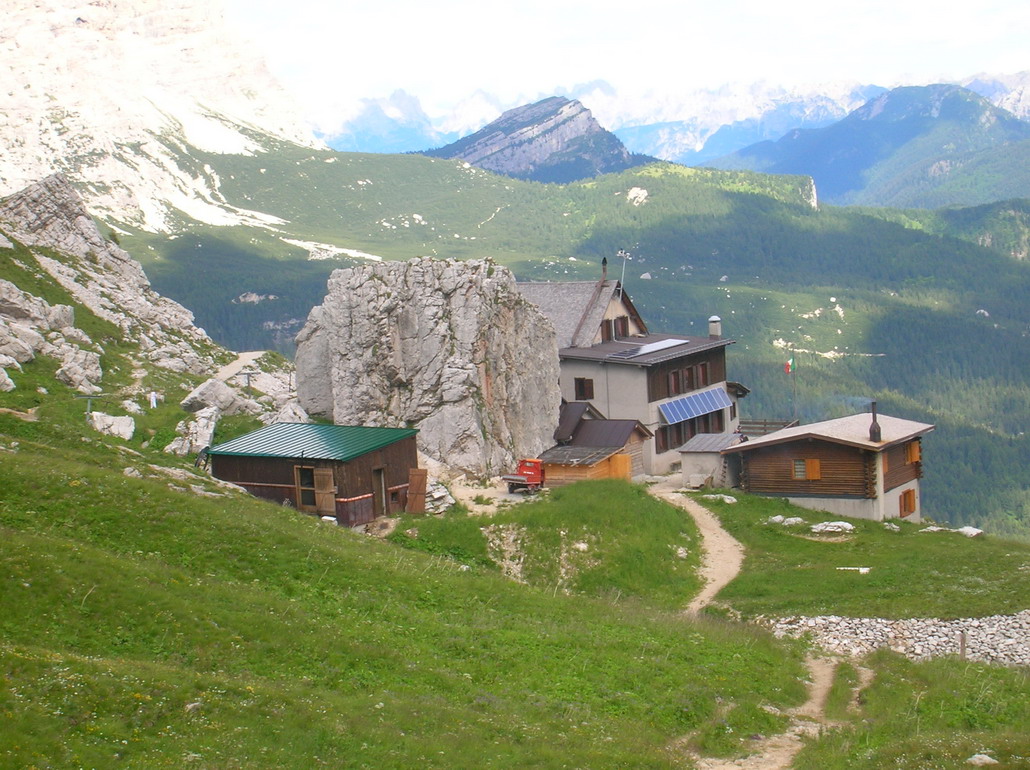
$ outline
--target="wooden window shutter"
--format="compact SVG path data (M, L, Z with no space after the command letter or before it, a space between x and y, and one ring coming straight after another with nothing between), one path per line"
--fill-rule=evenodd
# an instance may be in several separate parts
M821 479L821 463L819 459L805 459L805 466L806 478L809 480L817 480Z
M909 463L917 463L921 461L921 447L920 442L917 440L909 443L906 447L906 461Z

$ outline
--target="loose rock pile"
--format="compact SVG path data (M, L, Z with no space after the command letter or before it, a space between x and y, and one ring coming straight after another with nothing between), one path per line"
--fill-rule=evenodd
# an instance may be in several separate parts
M965 659L1011 665L1030 665L1030 609L1013 615L999 615L982 618L967 618L952 620L924 619L893 620L874 618L853 618L834 616L771 618L761 619L762 624L771 628L777 637L811 634L817 644L831 652L852 656L861 656L883 646L917 661L936 657L962 655L962 634L965 638Z

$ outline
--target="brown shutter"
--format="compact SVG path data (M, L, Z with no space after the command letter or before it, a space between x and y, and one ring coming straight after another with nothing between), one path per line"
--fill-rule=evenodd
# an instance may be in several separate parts
M819 459L806 459L805 463L806 473L806 478L809 480L821 480L821 464Z

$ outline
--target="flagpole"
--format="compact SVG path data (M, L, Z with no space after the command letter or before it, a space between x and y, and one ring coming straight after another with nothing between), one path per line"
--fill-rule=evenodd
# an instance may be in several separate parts
M796 423L798 420L797 389L797 362L795 354L792 352L791 360L792 364L791 371L793 391L793 418Z

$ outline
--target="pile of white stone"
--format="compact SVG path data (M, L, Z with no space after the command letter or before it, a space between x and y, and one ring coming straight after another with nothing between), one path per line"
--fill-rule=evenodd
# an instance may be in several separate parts
M1030 609L1016 614L951 620L921 619L892 620L875 618L854 618L835 616L766 618L759 621L771 628L776 636L798 637L810 634L816 643L830 652L851 656L863 656L883 646L912 659L921 660L943 656L963 656L969 660L1023 666L1030 665Z

